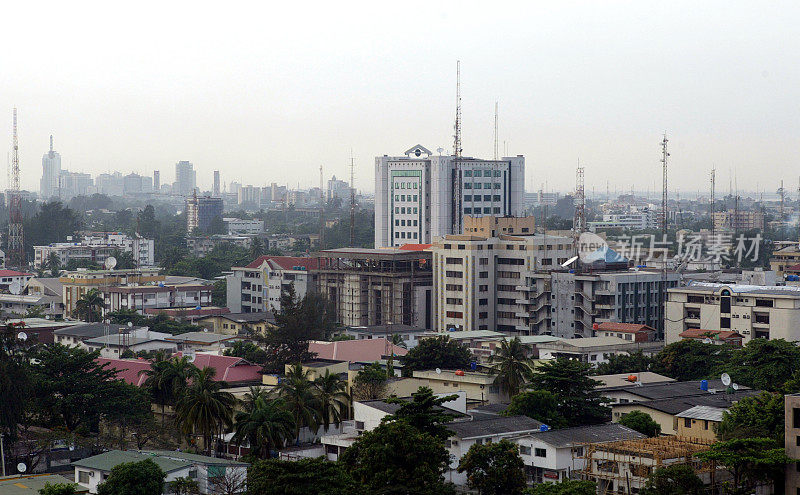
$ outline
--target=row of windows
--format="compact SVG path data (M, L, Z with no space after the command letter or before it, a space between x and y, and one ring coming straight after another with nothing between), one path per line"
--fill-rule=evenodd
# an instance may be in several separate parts
M398 239L416 239L419 237L418 236L417 232L395 232L395 238Z
M458 305L462 305L463 303L463 299L459 298L446 298L446 302L447 304Z
M497 177L502 177L502 172L498 170L492 171L493 170L477 169L475 170L464 170L463 174L466 177L493 177L491 176Z
M467 202L475 201L476 202L483 200L484 201L493 201L497 202L501 201L501 195L486 195L480 196L482 195L464 195L464 201ZM414 200L416 202L416 196Z
M480 214L481 212L481 208L477 207L474 208L466 207L464 209L464 214L473 214L471 213ZM492 207L484 207L482 213L487 214L492 214ZM499 214L501 211L500 207L493 207L493 214Z
M411 207L395 207L395 213L398 214L412 214L412 210L413 210L413 215L418 213L418 209L417 207L413 207L413 209Z
M395 222L395 226L418 226L418 220L414 219L415 220L400 220L396 219Z
M395 182L394 185L394 189L412 189L412 185L413 185L413 189L418 189L418 183L416 182L411 183L407 182Z
M495 189L501 189L501 183L472 183L468 182L463 184L464 189L488 189L486 190Z
M404 195L395 195L395 201L407 201L405 200L416 202L418 201L418 195L406 195L402 194Z
M446 290L451 291L463 291L463 285L457 284L446 284Z

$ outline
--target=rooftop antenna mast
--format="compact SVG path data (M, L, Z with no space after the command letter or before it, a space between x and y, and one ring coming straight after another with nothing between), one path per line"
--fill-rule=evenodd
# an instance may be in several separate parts
M784 220L784 211L785 193L784 182L781 178L780 187L777 191L780 197L779 218L781 222Z
M355 247L355 233L354 229L355 215L355 197L354 174L354 160L352 148L351 147L350 168L350 187L351 191L350 204L350 247Z
M17 109L13 108L13 134L12 157L9 218L9 228L7 248L9 253L10 265L14 267L25 268L25 255L23 238L23 224L21 208L20 181L20 170L18 148Z
M324 214L325 200L323 174L323 167L321 164L319 168L320 180L320 213L319 242L318 240L319 249L323 249L324 231L325 225Z
M499 158L498 139L498 103L496 100L495 104L494 127L494 159L496 162Z
M710 178L711 185L710 204L711 229L712 233L712 239L715 234L715 224L714 220L715 204L715 167L712 167Z
M662 223L661 227L663 236L667 236L668 210L667 212L668 200L668 159L669 155L667 146L668 140L665 132L661 143L662 151L662 156L661 160L662 164L663 179L662 190Z
M454 128L453 163L454 167L453 174L453 191L454 201L451 219L452 223L452 230L454 234L459 234L462 230L463 196L460 160L462 151L461 134L461 101L460 78L460 59L457 62L457 83L456 106L456 112Z

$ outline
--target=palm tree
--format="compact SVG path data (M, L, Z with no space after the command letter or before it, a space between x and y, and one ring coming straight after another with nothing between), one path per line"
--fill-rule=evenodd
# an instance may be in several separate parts
M282 447L288 439L292 438L293 432L297 429L293 416L287 409L282 399L270 400L261 393L252 402L245 405L245 410L236 413L233 440L240 444L244 439L248 441L252 453L258 453L259 458L268 458L274 447Z
M396 334L392 333L390 337L390 340L391 344L401 347L406 348L407 346L406 342L405 342L400 334Z
M210 454L212 438L219 434L232 425L232 415L236 400L232 394L221 390L228 385L222 381L214 381L216 370L210 367L205 367L198 371L176 404L176 421L183 433L187 435L197 432L203 437L206 452Z
M327 369L324 375L317 377L314 382L320 412L325 431L327 432L332 419L333 424L338 427L346 414L349 406L350 398L346 391L346 382L337 374L333 374Z
M502 341L501 346L489 359L491 366L490 374L497 374L493 385L498 385L505 388L508 392L510 397L517 395L519 391L531 377L533 372L533 365L531 361L527 356L529 348L521 342L519 338L517 337L510 340L506 339Z
M86 319L89 323L93 322L95 313L98 312L102 315L102 310L104 306L104 300L102 295L99 290L95 288L90 290L79 299L76 303L76 310L77 314Z
M139 372L147 377L143 385L150 390L155 402L162 406L162 426L164 421L166 405L175 405L187 386L187 382L196 375L199 370L184 356L167 359L163 352L159 352L151 362L150 368Z
M310 379L311 371L304 371L299 363L291 366L284 378L280 381L276 390L279 397L284 399L287 408L293 415L295 422L295 439L299 436L299 428L307 426L316 434L320 420L320 407L314 384Z

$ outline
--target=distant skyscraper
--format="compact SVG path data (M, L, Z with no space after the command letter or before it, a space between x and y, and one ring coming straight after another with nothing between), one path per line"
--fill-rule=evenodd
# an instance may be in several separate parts
M43 199L48 199L58 195L59 182L59 178L61 170L61 159L60 154L54 151L53 146L53 137L51 134L50 139L50 147L49 152L43 155L42 164L43 170L42 177L40 181L40 194Z
M189 196L193 193L196 187L196 172L193 168L193 164L188 161L180 161L176 163L176 179L173 188L173 194Z
M190 233L197 229L203 232L208 232L211 225L212 220L217 217L221 218L223 211L223 202L222 198L203 197L198 197L193 193L186 201L187 231Z
M213 185L212 194L215 198L220 196L220 174L219 170L215 170L213 173Z
M157 170L153 172L153 187L155 192L157 193L159 192L161 187L160 180L160 171Z

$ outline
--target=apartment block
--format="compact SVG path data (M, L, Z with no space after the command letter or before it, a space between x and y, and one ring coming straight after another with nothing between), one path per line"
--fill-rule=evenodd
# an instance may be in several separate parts
M763 230L764 226L764 215L761 211L737 210L728 210L713 213L713 221L715 230L720 231L742 231L756 229Z
M141 314L145 314L149 310L181 308L192 309L211 306L213 285L197 284L168 285L161 283L157 285L137 285L101 288L104 299L105 311L110 312L122 310L134 310Z
M131 237L125 234L117 232L98 232L85 235L79 241L73 242L54 243L44 246L34 246L34 266L39 269L46 267L51 256L55 255L58 259L61 266L65 266L71 261L79 261L92 262L102 265L108 257L112 256L117 251L130 253L137 266L146 267L154 266L154 240L135 237Z
M414 244L398 248L370 249L344 248L321 251L318 272L318 289L334 306L338 322L345 326L367 326L400 323L430 329L435 315L433 297L431 252L426 250L430 246Z
M246 266L232 268L232 274L226 277L227 287L227 307L234 313L253 313L269 311L279 311L281 294L293 286L297 297L302 298L310 291L316 291L317 274L313 271L318 267L318 259L305 257L271 256L261 256Z
M790 341L800 341L800 286L759 286L695 282L691 286L669 289L666 307L666 342L671 343L682 339L680 334L690 329L698 329L712 331L732 331L742 336L742 343L745 344L754 338L783 339Z
M133 285L156 284L165 280L164 276L159 274L158 268L142 268L131 270L80 270L63 273L59 280L62 286L64 308L65 314L70 315L76 308L77 301L88 292L93 289L101 289L107 287Z
M507 219L471 219L467 217L465 228L499 235L492 237L469 234L446 236L437 240L433 247L433 272L436 315L435 329L439 331L454 331L491 330L526 335L530 333L528 300L523 297L527 290L526 281L539 272L553 269L568 260L573 251L571 238L545 235L517 235L502 234L502 229L532 229L532 222L500 222Z
M186 245L191 255L198 257L204 257L212 251L215 247L228 244L246 249L250 248L252 244L252 237L240 235L213 234L215 235L197 236L187 236L186 241Z

